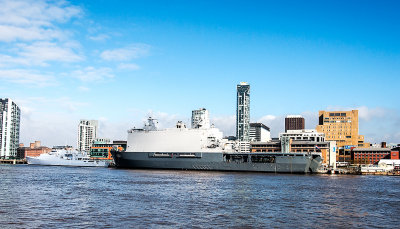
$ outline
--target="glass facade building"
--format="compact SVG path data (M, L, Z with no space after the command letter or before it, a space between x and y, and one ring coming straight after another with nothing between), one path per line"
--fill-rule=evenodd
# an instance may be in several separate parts
M250 85L247 83L243 82L238 85L237 86L237 101L236 122L236 136L239 141L249 141L250 121Z
M13 159L17 157L17 150L19 146L20 118L21 113L20 109L15 102L8 98L0 99L0 158Z

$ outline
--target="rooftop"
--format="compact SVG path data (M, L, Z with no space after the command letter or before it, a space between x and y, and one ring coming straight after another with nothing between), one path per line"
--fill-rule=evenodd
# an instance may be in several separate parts
M250 127L262 127L268 130L269 132L270 130L270 128L262 123L250 123Z
M287 115L286 118L303 118L303 116L301 115Z

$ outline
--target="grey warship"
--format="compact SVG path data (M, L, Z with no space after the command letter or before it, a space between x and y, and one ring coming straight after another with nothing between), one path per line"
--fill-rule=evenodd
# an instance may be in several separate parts
M161 130L157 128L157 120L149 117L147 125L140 129L135 128L128 131L127 149L120 151L112 150L112 155L117 168L150 169L196 170L225 171L265 172L276 173L311 173L316 172L321 163L322 159L320 153L269 152L256 153L246 152L241 152L240 147L240 142L223 137L222 132L213 126L203 125L209 121L203 119L197 120L197 126L188 129L184 123L178 122L175 127Z

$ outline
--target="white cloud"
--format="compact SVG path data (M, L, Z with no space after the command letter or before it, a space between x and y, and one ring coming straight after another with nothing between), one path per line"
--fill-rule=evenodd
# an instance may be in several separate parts
M279 133L285 132L284 131L284 120L285 116L281 115L282 116L269 115L271 114L263 116L260 118L255 120L258 120L256 121L264 124L270 128L271 136L272 137L278 137Z
M78 108L86 106L88 106L88 104L84 102L79 101L75 101L73 100L69 97L64 96L64 97L53 98L39 97L31 97L24 99L18 99L16 100L21 108L21 109L26 108L28 108L28 110L35 111L39 111L47 109L50 111L52 111L56 110L60 112L70 112L78 110ZM37 108L39 109L33 109L33 107Z
M10 42L18 40L24 41L41 40L64 39L66 37L62 32L58 30L38 28L34 27L28 28L23 28L14 26L2 25L0 23L0 41L6 42Z
M127 70L136 70L140 69L140 66L137 65L132 63L128 64L129 63L122 63L118 65L118 69Z
M26 145L37 140L41 141L43 145L51 147L55 145L69 145L76 146L77 136L77 127L79 120L79 118L75 116L68 113L60 112L45 112L37 111L29 116L22 112L21 119L20 142Z
M84 102L73 101L69 98L67 97L63 97L56 100L55 101L62 105L65 109L66 108L68 111L73 112L80 110L78 109L82 107L88 106L88 104Z
M212 124L214 124L215 127L219 129L223 132L224 136L235 136L236 134L236 117L235 115L232 115L228 116L223 116L211 117L210 120Z
M100 56L103 59L109 61L127 61L141 57L146 56L149 54L150 46L146 44L132 44L132 45L122 48L110 50L106 50L101 53Z
M83 60L83 57L77 55L71 47L64 46L60 46L55 43L47 42L36 42L31 45L19 44L21 51L17 53L19 54L19 58L15 58L21 60L20 62L24 62L28 65L45 65L49 61L71 62L75 62Z
M315 129L318 124L319 120L318 113L316 110L315 112L309 111L306 111L301 113L301 114L305 119L305 128L308 129Z
M99 129L98 136L101 138L108 138L112 140L126 140L127 138L127 130L133 127L131 125L127 120L123 121L111 121L104 117L100 117L99 119L98 117L99 123Z
M100 34L95 36L91 36L87 37L91 40L96 41L104 41L109 39L110 37L108 35L104 34Z
M0 54L0 67L8 67L16 65L30 65L30 61L24 58L19 57L15 57L8 55Z
M69 74L73 77L80 79L80 80L85 82L96 81L105 81L103 80L114 78L114 75L112 69L104 67L102 68L95 68L91 66L90 66L80 70L76 70Z
M367 121L372 119L373 118L378 118L383 117L389 113L390 111L380 107L370 108L369 108L365 106L362 106L355 109L359 110L359 118Z
M90 88L83 86L79 86L78 89L79 91L84 92L90 91Z
M24 1L12 0L0 0L0 41L10 42L20 40L24 41L43 40L62 39L66 37L65 33L57 27L57 23L63 23L75 17L82 15L82 9L78 7L70 5L68 2L64 1L52 2L41 0L28 0Z
M3 80L14 83L23 84L42 87L43 86L49 86L56 85L56 81L54 76L47 74L43 74L39 72L32 70L19 69L3 70L0 69L0 79Z
M277 116L271 115L266 115L262 117L257 121L260 122L269 122L277 119Z
M69 97L45 98L47 97L31 97L20 99L16 98L15 100L22 110L21 115L21 121L20 142L27 144L36 140L40 140L45 145L49 146L69 144L75 146L76 142L77 126L80 118L82 118L77 111L89 106L87 103L80 101L76 101Z
M49 61L68 62L76 62L85 59L79 52L80 47L79 43L70 40L71 31L59 28L59 25L82 15L82 9L72 5L65 1L27 0L0 0L0 42L7 42L0 51L0 67L13 67L21 65L28 66L32 66L36 65L43 66L47 66Z

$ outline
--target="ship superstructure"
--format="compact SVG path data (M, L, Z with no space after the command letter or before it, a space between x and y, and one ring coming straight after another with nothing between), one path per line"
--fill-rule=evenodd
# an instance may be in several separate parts
M214 127L191 128L187 128L183 122L178 121L175 128L170 128L159 130L156 125L157 120L149 117L148 122L142 129L132 129L128 131L127 151L132 152L171 152L175 153L180 152L234 152L232 146L235 142L223 139L223 133Z

